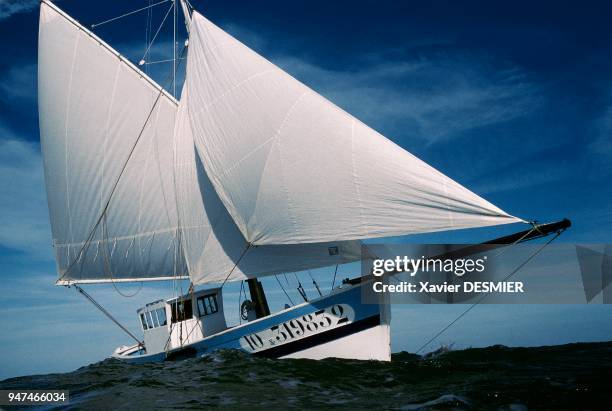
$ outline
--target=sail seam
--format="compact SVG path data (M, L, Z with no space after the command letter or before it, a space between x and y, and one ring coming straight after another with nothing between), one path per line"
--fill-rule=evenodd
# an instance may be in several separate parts
M217 195L221 204L220 208L216 215L212 219L208 217L209 225L201 225L201 227L209 227L210 229L206 236L205 243L212 236L215 228L221 223L221 219L217 216L222 215L223 211L227 211L231 220L238 226L238 230L242 233L242 229L239 227L239 223L232 214L229 208L227 208L214 184L207 171L201 156L197 152L197 148L193 139L193 129L191 123L191 109L187 99L186 101L187 121L191 137L191 147L193 151L193 162L195 169L195 177L198 181L198 164L200 164L203 172L209 180L213 190ZM187 91L185 98L189 99Z
M91 244L97 244L110 243L116 241L132 240L133 239L156 235L167 233L170 233L177 230L177 229L190 230L209 227L209 225L202 224L200 225L184 226L180 227L176 226L160 230L150 231L133 235L125 236L109 237L105 239L101 240L94 240L90 241L67 243L55 243L55 248L61 248L77 246L82 246L88 243Z
M246 83L256 78L277 70L278 69L274 68L253 74L237 83L226 90L222 93L215 99L198 110L195 114L202 112L203 110L207 110L216 104L229 94L234 91L238 89Z
M308 92L306 91L300 95L288 110L279 127L275 133L270 137L255 147L248 153L238 160L230 167L223 171L227 176L244 161L265 146L271 141L277 138L282 128L286 123L288 117L293 110L295 106Z
M64 144L65 148L65 176L66 198L66 209L68 216L68 223L71 242L74 240L70 202L69 179L69 146L68 142L69 126L69 118L72 90L73 77L76 58L81 33L77 31L73 53L70 72L66 105ZM68 255L67 256L70 261L70 250L67 250Z
M119 75L121 64L117 64L113 86L110 100L107 120L106 125L103 144L102 162L101 171L101 178L100 201L100 210L102 210L103 206L104 180L106 157L107 151L108 137L110 133L110 125L114 103L116 91Z
M454 228L455 226L455 221L451 211L451 207L450 202L448 189L447 185L444 180L442 183L443 189L445 194L444 199L447 205L447 212L449 220L449 225Z
M157 172L160 182L159 186L162 196L164 202L164 206L168 223L169 224L171 223L170 212L169 213L170 208L168 202L167 195L162 174L160 157L158 141L158 134L157 125L159 120L161 109L161 105L158 105L156 114L155 121L152 126L153 137L151 143L154 148L156 163Z
M142 169L142 175L140 188L139 193L138 221L138 231L142 230L141 229L142 211L143 207L144 187L144 183L148 169L152 151L153 151L153 146L150 142L147 152L144 165Z
M356 164L355 159L355 143L354 141L355 137L354 132L355 120L351 118L351 154L350 152L352 167L353 181L355 188L358 202L359 206L359 211L361 223L361 230L364 237L367 233L363 211L363 203L361 195L360 186L358 180Z
M309 91L304 91L295 101L288 110L283 119L279 127L272 137L266 141L276 140L278 146L281 171L281 176L283 183L282 185L287 201L288 216L293 226L295 236L298 237L298 226L294 215L292 202L289 190L288 190L284 175L284 164L280 134L287 121L294 109L302 99ZM266 168L269 157L269 155L262 171Z

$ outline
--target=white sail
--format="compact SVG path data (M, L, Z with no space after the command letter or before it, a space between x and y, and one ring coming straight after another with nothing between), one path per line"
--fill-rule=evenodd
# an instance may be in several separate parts
M187 111L189 99L187 89L184 86L178 111L175 129L177 200L181 230L181 243L193 284L199 284L241 280L286 272L292 272L360 260L360 241L340 241L332 243L319 243L299 245L269 245L247 248L247 242L222 203L208 178L200 160L196 153Z
M177 102L156 84L106 44L55 7L43 1L40 13L38 79L39 107L41 141L54 247L61 281L91 282L117 280L172 278L186 273L182 252L177 245L177 219L173 175L173 133Z
M327 241L350 240L494 225L523 221L506 213L423 162L322 97L223 31L194 11L190 28L190 48L187 70L190 121L197 150L213 186L247 242L257 245L309 243Z

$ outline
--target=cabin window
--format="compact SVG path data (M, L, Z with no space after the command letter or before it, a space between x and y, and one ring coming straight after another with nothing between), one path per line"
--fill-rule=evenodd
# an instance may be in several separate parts
M152 329L153 327L153 323L149 312L146 312L144 313L148 329Z
M164 326L167 325L167 319L166 315L165 308L160 308L156 310L157 316L158 317L160 326Z
M192 304L191 300L183 300L176 302L172 303L171 314L171 320L173 324L177 322L182 321L193 318Z
M148 329L147 324L145 320L145 318L144 313L141 313L140 316L142 326L143 330L147 330Z
M216 299L216 295L212 294L213 295L208 295L200 297L197 300L199 315L199 317L212 314L218 312L218 307Z
M159 327L160 324L159 323L157 315L155 311L150 311L152 312L149 312L152 318L152 319L154 326L155 327Z

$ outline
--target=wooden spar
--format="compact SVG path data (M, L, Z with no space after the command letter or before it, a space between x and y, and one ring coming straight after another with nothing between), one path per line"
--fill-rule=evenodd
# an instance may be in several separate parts
M542 224L534 224L533 229L522 231L517 233L502 237L482 243L483 244L499 244L501 245L512 244L518 241L519 243L528 241L532 239L544 237L552 233L563 231L571 226L571 221L565 217L564 219L557 222Z
M534 224L533 228L498 238L478 244L466 246L440 255L428 257L432 259L454 259L461 258L497 248L521 243L535 239L545 237L552 233L558 233L563 231L571 226L571 221L565 217L564 219L556 222L544 224ZM344 280L343 284L358 284L373 277L374 275L370 274L365 276ZM389 275L399 274L404 271L394 270L385 273Z

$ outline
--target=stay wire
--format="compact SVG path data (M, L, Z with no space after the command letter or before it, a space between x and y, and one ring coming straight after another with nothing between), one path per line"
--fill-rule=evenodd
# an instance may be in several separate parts
M247 252L252 246L253 245L249 242L243 251L228 274L222 283L220 288L223 288L225 284L230 277L233 272Z
M277 275L274 275L278 283L285 295L288 299L292 306L295 305L291 298L283 286L279 279Z
M332 284L330 292L331 291L333 291L336 279L336 277L338 270L339 265L337 264L335 268Z
M469 312L484 300L487 296L491 294L491 290L481 296L477 301L470 306L451 322L442 329L431 338L416 351L417 354L434 341L447 330L451 327L456 323ZM544 244L514 270L501 281L505 281L509 279L534 258L546 247L561 235L562 231L555 233L557 234Z
M173 10L174 6L174 2L167 11L158 28L148 46L141 60L143 62L146 56L149 52L164 24L170 13Z
M297 290L302 298L303 298L305 302L309 302L308 301L307 295L296 273L294 271L294 276L298 284Z
M127 334L138 343L139 346L143 346L145 344L140 340L130 331L117 320L109 312L84 290L78 285L74 284L75 289L87 299L99 310L112 321L118 326Z
M128 16L142 11L147 10L158 5L168 2L172 0L163 0L156 3L134 10L104 21L97 23L91 25L90 27L93 28L109 23Z
M319 295L320 296L322 296L322 294L317 282L316 282L311 273L310 270L307 270L307 272L309 276Z

